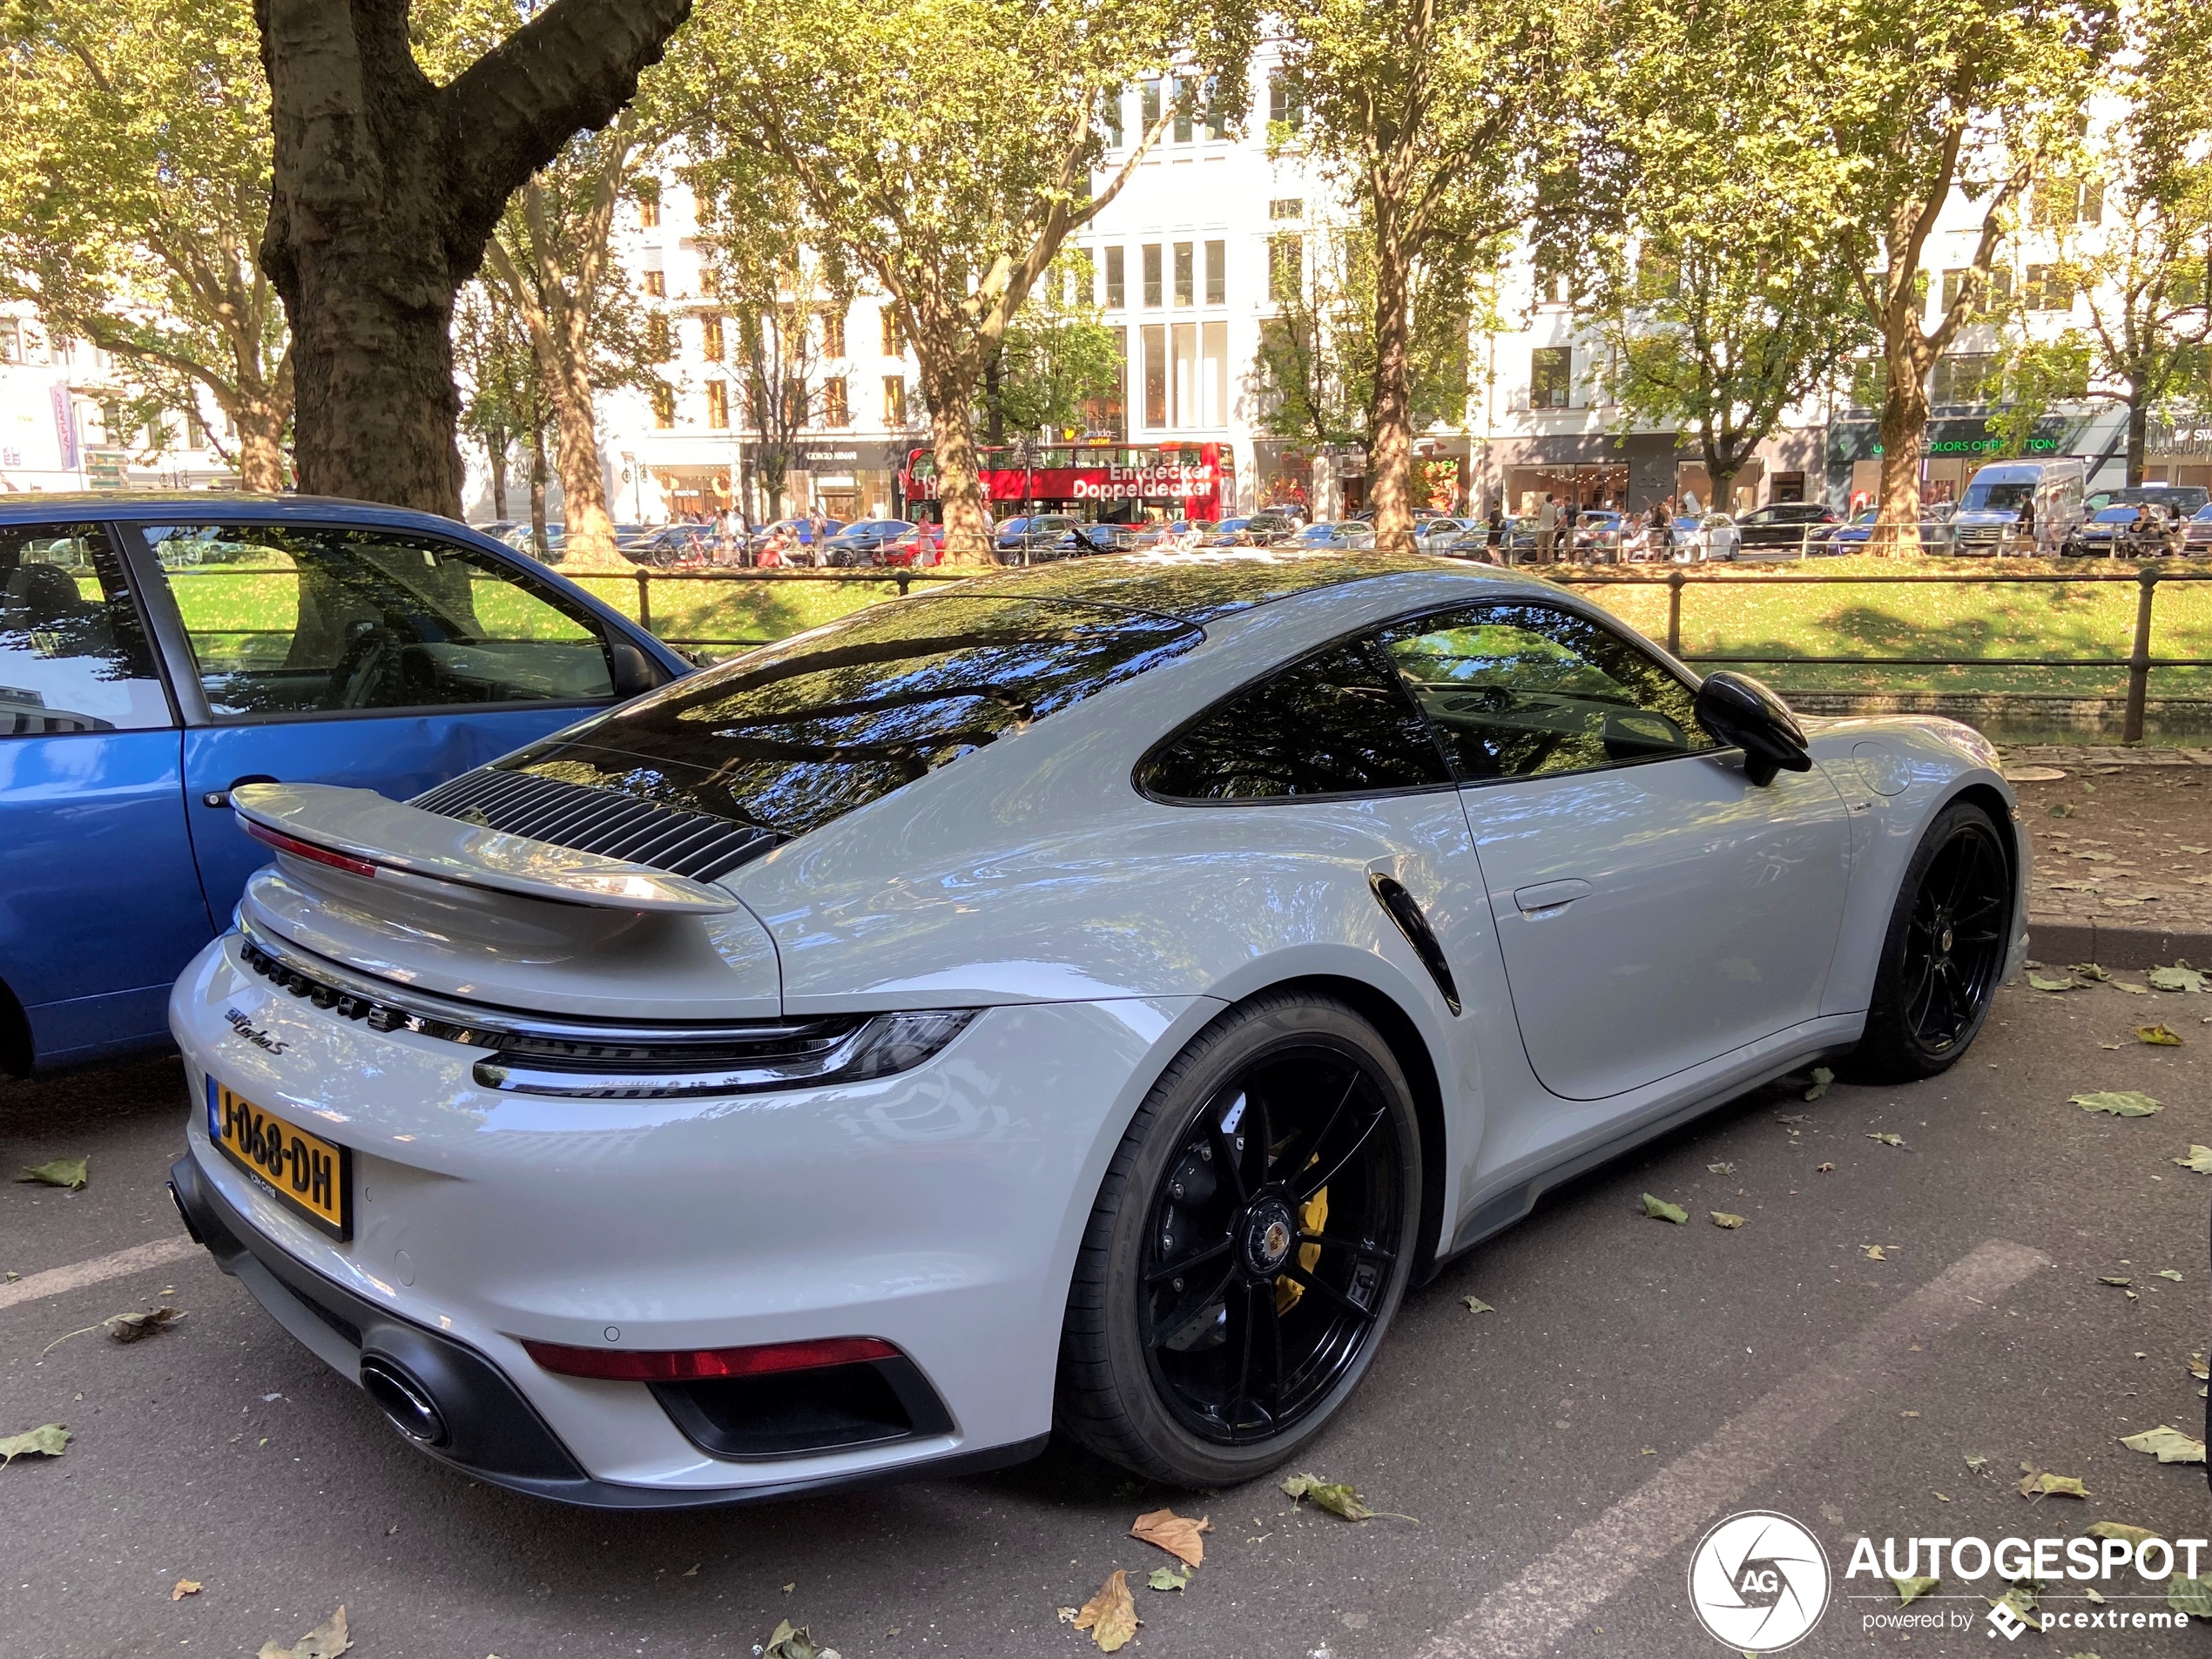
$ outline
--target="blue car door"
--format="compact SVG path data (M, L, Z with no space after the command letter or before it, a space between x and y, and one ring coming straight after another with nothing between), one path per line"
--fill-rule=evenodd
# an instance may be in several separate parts
M105 526L62 523L0 527L0 978L24 1019L17 1029L0 995L0 1063L62 1065L156 1039L165 1031L168 987L211 931L189 850L180 774L180 733L123 564Z
M586 608L486 551L418 531L285 519L145 525L143 564L165 588L192 670L179 689L185 716L182 761L187 819L209 921L226 927L247 876L269 860L266 847L243 834L229 806L228 792L240 782L269 779L363 787L402 799L572 722L614 699L616 682L603 623Z

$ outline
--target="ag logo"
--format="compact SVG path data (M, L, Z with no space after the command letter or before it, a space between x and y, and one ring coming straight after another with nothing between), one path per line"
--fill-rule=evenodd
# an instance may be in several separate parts
M1986 1617L1994 1629L1993 1634L2001 1634L2009 1641L2015 1640L2023 1631L2034 1628L2021 1619L2007 1601L2000 1600L1994 1603Z
M1817 1539L1796 1521L1772 1512L1747 1512L1727 1518L1708 1531L1693 1553L1689 1578L1690 1603L1708 1633L1725 1645L1748 1654L1768 1654L1792 1646L1812 1629L1828 1604L1831 1585L1829 1563Z

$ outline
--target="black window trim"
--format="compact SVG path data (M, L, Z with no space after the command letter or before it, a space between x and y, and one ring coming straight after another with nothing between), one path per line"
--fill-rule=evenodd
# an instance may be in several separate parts
M1153 757L1227 705L1275 677L1365 637L1389 674L1399 672L1379 645L1380 636L1430 618L1482 606L1527 604L1548 606L1592 624L1630 650L1646 651L1662 670L1695 697L1703 680L1661 650L1627 632L1615 617L1571 601L1571 596L1536 594L1489 597L1437 605L1353 628L1288 660L1272 665L1220 695L1147 746L1130 769L1130 786L1139 797L1155 804L1180 808L1248 808L1390 799L1498 786L1693 759L1710 759L1741 752L1737 747L1720 745L1682 753L1649 755L1572 771L1460 779L1443 736L1409 691L1409 699L1441 756L1450 779L1441 784L1307 794L1203 799L1158 794L1142 781Z
M246 716L218 716L212 711L173 590L146 532L149 528L195 523L339 531L373 530L399 537L427 541L472 555L504 570L509 579L597 633L604 652L612 643L610 620L586 607L579 617L572 610L569 596L536 583L532 573L504 554L432 530L335 519L219 515L182 510L172 516L109 522L137 593L142 594L175 714L187 728L238 729L251 726L450 714L573 709L595 711L624 701L619 691L585 699L546 699L492 704L426 704L354 710L287 711ZM610 686L615 669L609 656Z
M11 516L3 528L10 531L45 527L91 527L104 534L146 641L157 684L162 688L168 713L166 724L160 725L19 735L44 738L115 738L138 732L177 732L187 723L180 688L166 658L165 643L159 631L159 604L147 588L130 552L137 539L122 535L122 526L101 514L79 516ZM109 601L103 585L103 602ZM12 735L6 741L20 740Z

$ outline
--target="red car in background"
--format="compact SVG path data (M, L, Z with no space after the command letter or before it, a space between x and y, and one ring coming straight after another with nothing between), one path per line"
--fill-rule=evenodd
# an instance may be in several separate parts
M875 556L875 562L882 565L916 568L935 567L943 562L944 529L941 523L923 523L903 536L883 543Z

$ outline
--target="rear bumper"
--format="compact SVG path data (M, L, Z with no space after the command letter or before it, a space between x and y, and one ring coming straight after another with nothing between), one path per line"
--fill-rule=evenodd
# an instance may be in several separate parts
M422 1386L443 1418L448 1444L435 1448L408 1438L423 1453L485 1483L590 1509L668 1509L720 1507L907 1480L974 1473L1021 1462L1043 1450L1047 1437L879 1468L846 1470L726 1487L635 1486L592 1479L506 1375L475 1349L374 1304L295 1260L258 1231L202 1174L189 1153L171 1168L171 1190L192 1236L291 1334L358 1386L365 1358L397 1366Z

